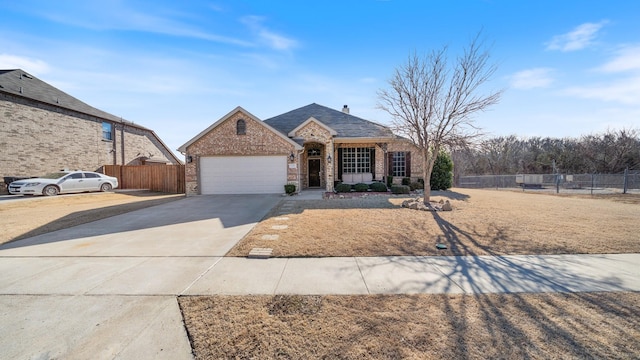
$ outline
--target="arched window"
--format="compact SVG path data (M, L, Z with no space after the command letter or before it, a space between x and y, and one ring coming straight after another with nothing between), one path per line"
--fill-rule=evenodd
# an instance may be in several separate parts
M246 133L246 124L245 120L241 119L239 119L236 124L237 135L245 135Z

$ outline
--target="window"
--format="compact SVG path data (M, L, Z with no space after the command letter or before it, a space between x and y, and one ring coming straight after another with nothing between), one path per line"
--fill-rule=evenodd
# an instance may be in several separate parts
M82 179L83 177L82 173L72 173L65 178L68 179Z
M321 154L321 150L316 148L312 148L308 150L308 156L311 157L316 156L320 156Z
M392 176L397 177L405 177L406 175L406 153L404 152L394 152L392 156Z
M98 174L94 173L85 173L87 172L83 173L84 174L84 178L99 178L102 177Z
M239 119L236 124L236 127L237 135L246 135L246 124L245 120L241 119Z
M110 141L114 140L113 139L112 132L112 124L108 122L103 122L102 125L102 136L103 140Z
M343 173L367 173L371 172L370 155L371 148L343 148L342 151L342 157Z

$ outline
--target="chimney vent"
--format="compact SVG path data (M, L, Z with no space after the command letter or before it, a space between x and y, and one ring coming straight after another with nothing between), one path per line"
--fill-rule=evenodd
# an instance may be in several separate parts
M348 105L344 105L342 111L344 113L349 114L349 109Z

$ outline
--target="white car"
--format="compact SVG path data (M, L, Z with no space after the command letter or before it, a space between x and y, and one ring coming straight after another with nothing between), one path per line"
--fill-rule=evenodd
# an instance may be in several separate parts
M54 196L63 193L83 192L92 191L109 191L118 187L118 182L117 178L94 172L82 171L60 171L37 178L33 178L15 181L10 184L8 188L10 194L19 195L39 195Z

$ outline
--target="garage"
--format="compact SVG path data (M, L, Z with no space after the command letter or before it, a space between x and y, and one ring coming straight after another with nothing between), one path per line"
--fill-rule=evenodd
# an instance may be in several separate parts
M201 194L253 194L284 193L284 186L287 182L287 156L216 156L200 158L200 174Z

